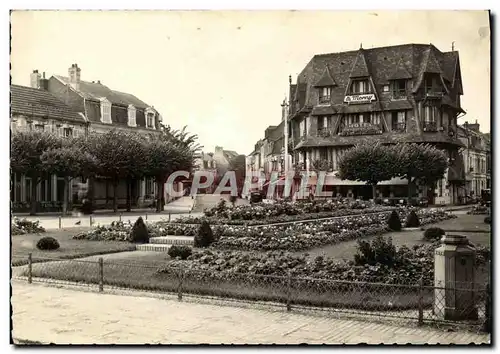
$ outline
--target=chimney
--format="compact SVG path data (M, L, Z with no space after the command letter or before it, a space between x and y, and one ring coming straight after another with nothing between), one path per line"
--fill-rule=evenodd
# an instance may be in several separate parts
M49 81L45 76L45 72L42 73L42 78L40 80L40 89L48 91L48 85Z
M223 147L219 146L215 146L215 153L222 153L223 151Z
M78 91L79 90L81 69L79 68L77 64L72 64L68 71L69 82L72 87L76 90Z
M33 88L39 89L40 88L40 84L41 76L38 72L38 70L33 70L33 71L30 76L30 86Z
M468 124L468 128L473 131L478 132L480 132L480 125L476 119L476 122L473 124Z

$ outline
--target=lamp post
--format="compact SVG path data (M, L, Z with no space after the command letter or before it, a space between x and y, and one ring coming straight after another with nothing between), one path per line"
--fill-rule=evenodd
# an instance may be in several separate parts
M289 167L288 165L289 161L288 156L288 104L286 101L286 96L281 106L282 108L282 119L284 122L284 173L286 177L288 172Z

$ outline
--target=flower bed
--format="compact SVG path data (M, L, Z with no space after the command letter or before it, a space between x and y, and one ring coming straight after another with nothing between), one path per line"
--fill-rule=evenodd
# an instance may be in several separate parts
M350 200L345 199L343 200L311 201L294 202L282 201L271 204L262 203L247 205L242 205L234 207L228 207L224 200L214 207L204 211L205 217L218 217L223 219L240 220L256 220L263 219L285 215L296 215L336 211L342 209L367 209L377 207L374 203L366 201Z
M131 232L133 225L130 221L128 222L119 221L117 222L112 222L112 224L108 226L97 226L88 231L81 232L72 237L74 239L80 240L103 241L118 241L131 242ZM171 235L194 235L198 227L194 227L191 225L170 225L167 223L146 223L150 237L155 237ZM177 233L172 233L175 229Z
M259 275L283 277L284 282L289 274L292 278L309 278L313 285L315 279L342 281L417 285L422 277L425 285L432 285L434 281L434 250L440 246L439 242L416 245L411 248L402 245L397 251L397 257L402 261L395 267L380 264L356 266L353 261L339 261L335 259L326 257L318 257L311 259L304 255L299 255L281 251L273 251L262 253L252 253L241 251L234 251L212 250L208 249L196 251L185 261L175 260L169 263L167 267L160 268L157 272L170 274L181 269L188 278L227 280L238 274ZM489 251L479 248L476 263L485 263L485 258L483 254Z
M204 220L208 221L211 225L241 225L256 226L273 224L291 222L305 221L319 219L347 216L361 215L380 212L388 212L393 210L396 208L392 207L377 206L375 207L360 209L351 209L343 208L335 210L310 213L303 213L295 215L287 214L283 214L275 216L271 214L263 214L257 209L256 214L252 214L253 219L236 219L222 218L218 216L190 217L176 219L176 223L183 224L201 224Z
M35 233L44 233L45 229L41 226L40 227L39 221L30 221L26 219L20 219L16 217L11 219L11 235L19 235Z
M213 225L212 229L217 241L211 247L218 249L253 250L265 251L272 250L284 250L295 251L304 250L356 239L373 236L387 232L387 212L360 215L355 217L349 216L326 220L313 220L309 222L290 225L268 225L257 227L234 225ZM80 233L74 236L74 239L80 239L100 241L130 241L130 232L133 224L121 222L115 222L110 226L98 226L89 231ZM175 235L193 236L197 234L199 225L187 224L175 224L166 222L146 223L151 237ZM422 225L433 223L455 216L440 209L421 209L416 211ZM400 217L403 221L410 210L402 207L399 211Z

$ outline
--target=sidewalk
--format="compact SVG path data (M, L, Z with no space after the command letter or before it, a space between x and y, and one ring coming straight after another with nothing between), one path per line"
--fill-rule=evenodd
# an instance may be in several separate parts
M54 229L78 227L89 227L92 220L92 226L101 225L109 225L114 221L121 221L134 223L140 215L144 221L154 222L171 220L172 221L178 218L191 216L194 217L198 217L202 216L202 213L190 213L179 210L170 212L154 213L140 213L132 212L128 213L106 214L99 214L61 217L57 216L28 216L23 218L32 221L39 221L40 225L46 229Z
M334 318L330 316L287 312L282 309L267 310L200 303L186 301L182 302L169 298L139 297L137 292L118 294L87 292L27 283L14 280L12 284L12 335L15 340L62 344L207 344L338 344L379 343L418 344L430 343L450 344L489 343L489 335L466 332L449 332L429 328L405 327L362 321Z

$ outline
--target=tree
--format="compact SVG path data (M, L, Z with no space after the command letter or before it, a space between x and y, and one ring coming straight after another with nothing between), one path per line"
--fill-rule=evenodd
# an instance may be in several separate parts
M51 133L38 131L20 131L12 134L11 139L11 171L17 173L24 174L31 179L31 208L30 215L35 215L37 210L36 196L37 187L46 175L43 168L41 157L44 152L48 150L57 148L61 146L61 139Z
M339 161L339 175L341 179L346 180L362 181L372 186L372 191L373 199L376 200L376 186L379 182L391 179L396 176L396 172L394 164L395 160L394 150L378 143L373 144L364 144L358 145L346 152Z
M396 176L407 179L408 183L408 203L409 205L412 197L412 186L419 183L429 186L434 185L438 180L443 178L448 166L448 159L443 151L429 144L405 143L407 144L397 144L392 147L395 160Z
M41 157L42 164L45 171L50 174L55 174L64 178L63 214L67 213L68 198L70 181L77 177L82 177L87 178L92 175L93 175L97 167L97 162L95 157L88 152L82 149L77 145L71 144L72 139L65 141L61 147L51 149L44 152Z
M104 134L96 134L89 137L88 142L88 147L96 158L98 166L97 171L99 175L110 178L113 188L113 209L116 213L118 209L117 189L120 179L127 179L127 188L129 188L130 179L136 177L144 176L147 165L145 147L141 136L137 134L128 133L116 130L112 130Z
M151 138L146 145L147 152L146 157L146 173L155 179L158 193L156 207L157 213L164 209L164 186L170 174L181 170L191 172L195 157L201 147L197 142L197 136L188 134L185 127L180 131L173 129L169 126L164 126L162 134Z

